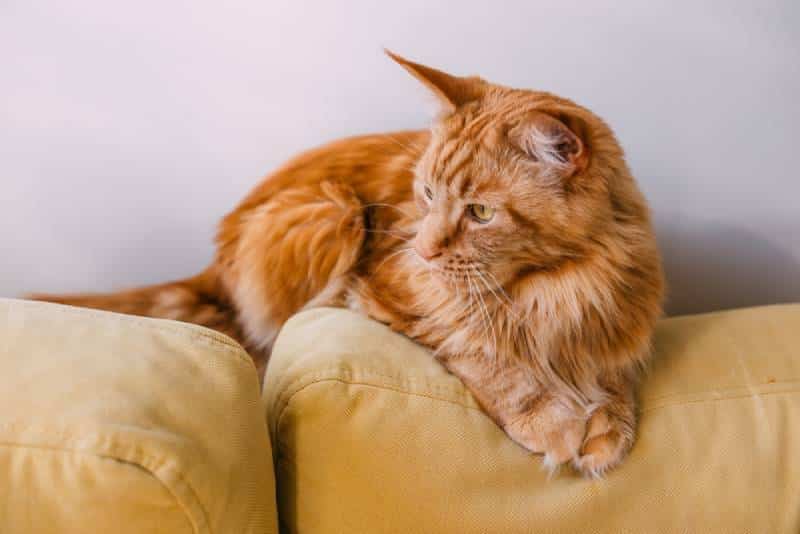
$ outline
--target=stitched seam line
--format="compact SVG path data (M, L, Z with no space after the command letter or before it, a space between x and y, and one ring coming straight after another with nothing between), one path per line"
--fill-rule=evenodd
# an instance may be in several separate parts
M462 387L458 387L448 384L430 383L431 377L407 375L395 374L385 374L359 365L357 374L370 378L374 377L388 379L397 382L404 382L408 384L426 384L426 387L437 390L442 395L450 393L455 396L462 396L464 391ZM293 380L292 385L302 384L304 380L311 379L337 379L347 381L363 382L368 378L360 379L353 378L353 370L347 366L337 365L327 367L322 368L310 373L305 374L302 378ZM402 389L402 385L393 386L393 387ZM344 353L345 357L351 355L348 353ZM286 388L288 391L292 388Z
M201 341L235 354L250 367L256 368L253 361L240 345L225 335L196 324L159 318L148 318L116 312L106 312L86 308L43 302L22 300L0 299L0 305L9 304L6 309L10 310L18 305L30 308L37 308L51 307L60 314L70 316L88 316L105 322L122 323L146 330L163 332L183 339L187 338L192 341ZM179 327L175 325L168 326L162 323L167 321L182 323Z
M336 377L328 377L313 380L292 391L281 404L276 421L275 431L276 451L282 452L287 447L279 438L278 433L286 413L293 398L299 393L311 386L326 382L332 382L373 388L416 397L426 398L431 400L443 402L470 410L479 412L486 415L480 407L469 406L459 402L422 393L406 391L398 387L374 384L360 381L351 381ZM791 390L768 391L755 394L751 393L733 394L725 396L696 399L691 399L642 408L639 413L646 413L669 407L676 406L706 403L758 396L763 396L785 394L795 394L800 393L800 388Z
M277 434L286 413L293 398L302 391L314 385L326 382L332 382L341 383L347 385L353 385L378 389L395 393L438 401L457 406L486 415L484 411L478 407L466 405L460 402L421 393L406 391L398 387L394 387L383 385L378 385L360 381L349 381L344 379L328 377L324 378L316 379L302 386L291 392L286 399L279 410L279 414L276 420L275 432L277 445L276 449L280 449L282 446Z
M766 391L755 393L749 393L733 394L724 396L698 399L688 399L681 401L671 402L647 407L642 409L641 413L651 412L663 408L677 406L715 402L720 401L733 400L743 398L770 396L785 394L796 394L800 393L800 389L787 389L789 390Z
M20 305L33 308L37 307L41 308L48 307L59 310L59 313L70 315L88 315L104 320L118 322L128 322L147 327L153 326L157 329L177 334L191 331L198 336L206 338L210 341L215 342L233 349L242 350L238 344L225 335L197 324L171 320L172 319L145 317L117 312L100 310L56 303L41 301L6 299L0 299L0 303L8 303L10 307ZM185 324L190 326L177 328L151 324L158 321L170 321Z
M642 411L649 411L658 407L670 405L692 403L742 397L753 396L752 388L789 386L790 385L800 385L800 381L792 380L762 383L749 386L740 386L711 390L681 393L650 398L643 398L641 403L647 405ZM435 394L429 394L409 391L400 386L370 383L363 379L359 380L349 377L333 376L319 376L332 373L352 375L351 370L338 366L321 370L305 377L318 376L310 382L300 385L303 379L294 381L297 388L286 388L287 393L282 395L278 405L283 407L279 410L280 414L294 395L306 387L315 383L326 381L336 381L358 385L377 387L401 393L420 396L460 405L467 408L475 408L453 400L440 397ZM417 377L401 377L368 370L359 370L360 374L366 374L376 377L402 381L409 383L424 383L426 379ZM440 395L450 394L458 395L459 391L448 386L441 386L437 384L427 384L428 389L438 389ZM774 391L761 391L757 395L791 392L795 389L781 389ZM729 393L710 397L711 393L725 393ZM702 395L706 396L699 399L695 397Z
M800 385L800 380L778 380L771 382L763 382L755 384L739 386L732 386L710 390L690 391L681 393L669 394L656 397L644 397L642 400L647 403L657 403L683 397L690 397L700 395L707 395L714 392L729 392L747 390L749 391L755 388L771 387L776 388L784 386Z
M197 524L196 519L187 506L161 478L150 468L139 461L113 454L48 445L32 444L4 441L0 443L0 447L33 449L95 457L119 462L136 467L144 471L161 485L174 500L189 521L195 534L201 532L201 526ZM202 515L203 531L210 532L206 511L200 502L195 491L178 472L177 477L190 491ZM153 460L153 458L146 455L141 456L146 459Z

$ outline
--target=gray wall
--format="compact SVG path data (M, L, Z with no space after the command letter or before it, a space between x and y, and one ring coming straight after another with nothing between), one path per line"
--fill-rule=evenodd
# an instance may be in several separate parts
M800 120L800 3L795 1L615 2L525 1L298 2L289 0L213 2L4 0L0 12L0 294L12 296L28 291L105 290L192 275L210 260L214 223L267 172L296 152L341 135L425 126L433 108L431 99L404 72L381 54L382 47L457 73L477 73L498 83L556 91L588 106L611 122L627 151L629 161L654 209L671 286L670 312L679 313L800 299L800 185L796 150Z

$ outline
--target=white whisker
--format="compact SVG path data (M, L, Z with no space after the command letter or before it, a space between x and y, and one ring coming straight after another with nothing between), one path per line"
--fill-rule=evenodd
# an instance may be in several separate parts
M493 358L494 363L496 364L498 360L498 339L493 319L489 313L488 308L485 301L482 293L479 293L478 296L482 304L486 314L488 324L490 325L493 344L494 345Z
M497 279L492 273L488 271L484 271L484 275L485 274L492 278L495 283L496 288L505 299L508 304L513 307L514 303L508 293L504 290L502 286Z
M372 272L370 276L374 277L383 265L389 260L393 258L402 253L408 253L414 250L410 247L405 248L401 248L391 253L384 258L380 263Z
M474 293L484 328L484 335L486 336L486 340L490 345L493 343L495 348L492 355L492 359L496 364L496 352L497 342L490 314L489 314L476 281L473 281L468 271L466 274L467 280L470 285L471 290L474 289ZM489 336L490 332L492 336L490 340Z
M502 300L484 277L480 269L476 269L475 271L478 276L486 287L492 294L498 302L500 304L511 314L514 319L518 319L517 314ZM484 273L488 275L492 274L487 271Z

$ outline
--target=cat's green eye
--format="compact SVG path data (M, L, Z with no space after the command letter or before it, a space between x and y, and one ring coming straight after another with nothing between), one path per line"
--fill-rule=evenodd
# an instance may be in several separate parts
M424 193L427 199L430 200L432 199L433 194L431 189L429 186L425 185L424 188Z
M482 223L488 223L494 217L495 211L494 209L488 206L480 204L468 204L468 210L471 216L477 220Z

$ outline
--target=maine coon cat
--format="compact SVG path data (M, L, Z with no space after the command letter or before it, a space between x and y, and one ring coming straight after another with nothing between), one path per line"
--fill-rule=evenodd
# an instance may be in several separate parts
M436 358L469 388L482 407L513 440L533 452L542 453L547 467L570 463L584 475L597 476L621 462L633 443L636 424L635 392L662 301L663 277L647 206L626 165L621 148L607 125L590 111L566 99L542 92L508 88L473 77L458 77L388 54L438 96L442 109L431 130L365 136L337 141L297 156L258 185L220 224L215 261L199 275L182 281L109 295L41 296L43 300L198 323L231 335L245 346L262 372L280 326L294 313L313 306L338 306L360 311L430 348Z

